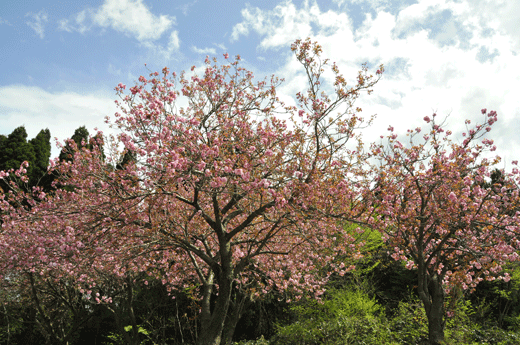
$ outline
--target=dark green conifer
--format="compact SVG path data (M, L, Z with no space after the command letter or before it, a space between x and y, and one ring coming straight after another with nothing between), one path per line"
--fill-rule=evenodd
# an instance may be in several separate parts
M13 132L6 137L2 135L0 138L0 170L19 169L22 162L26 161L30 164L27 170L27 176L31 178L34 168L35 154L32 145L27 142L27 133L24 126L21 126L13 130ZM0 183L0 187L6 192L9 188L3 179ZM29 185L25 185L30 187L33 181L29 181Z
M27 133L24 126L21 126L13 130L13 132L6 137L4 135L0 142L0 170L18 169L23 161L27 161L30 163L34 162L35 156L32 145L27 142ZM28 171L32 171L32 167L30 164Z
M80 126L82 127L77 128L71 138L76 144L79 150L84 147L89 145L89 133L85 126ZM73 153L70 145L67 143L60 153L59 158L60 161L66 160L71 161L73 157Z
M51 146L50 139L51 137L49 129L45 129L40 131L37 136L29 141L34 153L35 158L33 162L29 162L32 167L32 171L29 182L32 185L36 185L40 183L37 183L47 176L47 170L51 153Z
M125 149L124 153L119 163L117 163L116 168L116 170L121 170L125 168L127 164L128 164L131 162L136 162L136 156L135 152L131 151L132 150Z

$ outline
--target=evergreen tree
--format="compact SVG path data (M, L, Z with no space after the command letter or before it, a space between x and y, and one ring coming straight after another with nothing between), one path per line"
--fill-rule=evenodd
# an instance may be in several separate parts
M7 140L7 137L4 135L0 134L0 161L1 161L4 154L4 146ZM1 166L0 168L1 170Z
M21 126L13 130L13 132L6 137L1 135L0 142L0 170L19 169L22 162L27 161L29 162L29 166L27 169L28 176L31 176L33 169L33 164L35 160L35 154L32 145L27 142L27 133L24 126ZM6 183L2 180L0 182L0 186L5 192L9 189Z
M24 126L20 126L13 131L9 136L0 135L0 170L18 169L23 161L29 161L28 175L30 187L38 185L40 180L45 176L49 162L51 152L50 133L49 129L41 130L36 137L27 142L27 134Z
M51 146L50 139L51 137L49 129L44 129L46 130L41 130L35 138L31 139L29 143L32 147L34 154L35 158L33 162L30 162L30 167L32 164L32 173L29 177L29 183L33 186L38 184L39 186L39 181L47 180L46 179L47 174L46 174L49 163L51 152Z
M121 170L125 168L127 164L128 164L131 162L136 162L136 153L130 150L126 149L125 150L121 158L119 163L117 163L116 168L116 170Z
M80 126L82 127L77 128L71 138L75 143L80 150L83 147L88 147L89 139L89 133L85 126ZM60 153L59 157L60 161L66 160L70 161L73 157L72 149L69 143L67 143Z
M89 132L85 126L80 126L82 127L77 128L71 138L74 142L79 150L86 148L90 150L97 144L101 146L101 153L104 160L105 157L102 145L104 144L102 136L97 135L89 139ZM71 162L74 154L71 146L68 142L60 153L59 157L60 161L66 160Z
M33 147L27 141L27 135L24 125L17 128L10 134L6 138L4 135L0 142L0 148L1 152L0 159L0 170L18 169L23 161L34 162L35 158ZM32 169L30 164L28 171Z

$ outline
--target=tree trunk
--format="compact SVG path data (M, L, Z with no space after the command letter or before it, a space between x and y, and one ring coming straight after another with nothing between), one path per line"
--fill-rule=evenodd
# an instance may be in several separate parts
M232 289L232 285L233 279L230 277L223 277L219 283L219 288L214 310L211 312L211 316L201 319L201 331L197 340L197 345L221 345L222 334L229 307Z
M444 329L445 325L444 314L444 299L445 297L442 285L442 279L435 274L431 276L426 272L419 272L419 283L418 290L420 298L423 303L428 321L429 343L432 345L439 345L444 343Z
M133 307L133 287L132 278L129 274L126 278L126 284L125 291L122 291L122 299L118 305L117 303L111 304L107 304L106 307L113 315L119 334L122 338L125 344L132 345L137 345L141 343L135 313ZM129 318L131 329L129 332L125 330L125 325L127 322L121 317L125 315Z
M230 302L230 304L228 312L228 316L225 321L224 326L222 338L222 344L227 345L231 344L232 340L237 324L241 317L246 305L248 305L250 301L249 297L240 291L235 291L235 300Z

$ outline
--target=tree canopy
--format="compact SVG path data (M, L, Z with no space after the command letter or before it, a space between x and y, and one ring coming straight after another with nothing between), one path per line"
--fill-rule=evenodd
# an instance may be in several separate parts
M446 296L475 287L481 280L510 279L508 273L501 274L504 264L519 259L519 170L515 167L511 173L494 169L498 160L484 157L495 149L493 141L485 136L497 119L497 113L482 109L483 121L472 126L470 120L460 142L433 116L424 118L431 128L423 135L421 127L408 131L409 142L400 141L390 125L386 144L373 144L367 151L357 133L372 121L360 116L361 108L353 106L361 92L369 93L384 71L381 65L373 76L364 64L350 87L336 65L321 57L321 46L308 40L298 40L290 47L305 72L308 89L296 95L296 106L285 105L276 95L283 80L274 77L255 82L253 73L242 67L240 57L232 59L225 53L223 65L207 58L201 76L194 71L171 74L169 68L140 77L134 86L117 85L119 111L109 123L121 132L115 137L107 138L100 132L90 138L86 127L79 127L52 164L51 173L57 179L51 194L41 187L26 191L18 182L43 170L50 134L45 130L28 143L23 126L0 138L2 152L0 177L12 192L1 194L0 276L26 276L32 287L38 286L34 276L65 294L71 283L78 294L68 294L71 299L105 304L118 319L124 306L129 312L132 331L127 335L123 323L116 321L127 343L139 343L137 325L132 309L134 286L147 283L146 276L161 282L170 293L189 290L198 303L200 326L196 344L229 343L245 304L273 292L289 301L307 298L320 299L330 276L341 276L355 268L344 258L361 258L363 232L378 230L395 258L417 273L417 290L428 319L430 343L439 345L444 339L445 321L452 311L446 304ZM331 67L332 86L322 82L326 66ZM180 97L186 106L178 107Z
M345 147L365 123L353 104L359 93L372 87L380 77L382 67L372 77L365 66L359 73L356 85L350 88L334 63L331 67L335 80L332 96L328 96L322 89L320 78L328 61L320 58L321 48L316 42L298 40L292 47L308 78L309 90L297 95L298 107L287 106L275 96L281 81L276 78L253 83L253 73L241 67L239 56L220 66L207 59L204 74L178 77L164 67L161 78L157 72L143 78L125 95L126 86L121 84L116 89L122 100L114 125L122 130L117 140L136 158L128 159L120 169L110 169L119 162L121 152L112 152L113 161L104 159L101 135L82 148L69 141L69 156L55 162L55 170L70 188L59 189L39 203L33 203L30 214L21 209L10 214L8 245L1 261L9 267L46 272L54 277L71 276L92 286L101 275L109 273L121 277L144 271L158 277L170 288L197 287L200 298L202 327L198 344L218 344L232 332L241 313L239 300L246 296L257 298L271 290L287 293L287 297L300 298L305 294L318 298L323 292L323 286L332 272L344 273L352 268L333 264L335 256L359 255L353 237L343 231L341 220L357 220L366 209L362 201L362 181L352 185L345 177L359 174L362 157ZM176 109L176 97L186 97L188 107ZM15 244L28 249L21 253L12 252ZM101 295L95 299L110 301L111 296Z
M452 140L453 132L438 124L436 115L423 118L432 128L422 136L420 127L408 131L409 142L401 142L390 126L388 144L372 145L373 156L379 160L379 166L374 167L377 183L373 196L378 216L373 218L371 224L381 231L387 243L395 250L392 256L397 260L403 260L408 268L418 270L418 293L428 315L430 340L432 344L438 344L444 340L445 316L453 312L445 309L445 296L459 289L473 289L483 279L494 280L497 276L506 281L510 280L509 273L500 274L505 263L519 260L518 252L520 248L519 233L520 202L518 186L519 176L516 168L509 174L498 172L492 167L501 160L497 157L490 159L484 155L496 149L492 139L483 137L497 120L497 112L481 109L485 119L471 128L470 121L466 121L467 131L462 134L463 139L460 144Z

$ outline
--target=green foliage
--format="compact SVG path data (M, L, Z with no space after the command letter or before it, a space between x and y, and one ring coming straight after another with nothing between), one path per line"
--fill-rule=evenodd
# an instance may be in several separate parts
M485 281L481 282L477 287L475 292L469 297L476 308L476 320L485 327L497 327L510 330L514 332L520 331L520 267L516 264L509 264L505 270L511 275L512 279L508 282L497 280L489 282Z
M0 170L19 169L22 162L27 161L31 164L27 169L28 175L31 176L35 159L35 154L32 145L27 142L27 134L24 126L21 126L13 130L13 132L6 137L2 136L0 139ZM5 190L9 189L4 181L0 180L0 188Z
M511 345L520 343L520 333L508 332L497 327L484 328L475 321L476 307L468 300L460 299L455 304L453 316L446 319L445 340L446 344L468 345L485 344L492 344ZM413 297L408 301L401 301L394 315L390 318L389 326L391 329L393 341L399 344L417 344L426 343L428 336L428 325L426 315L420 301Z
M481 329L476 329L471 332L473 340L472 344L506 345L515 345L520 344L520 333L516 332L509 332L503 329L496 327Z
M27 141L27 134L24 126L20 126L13 131L8 137L0 141L1 146L0 149L1 154L0 159L0 170L18 169L23 161L34 162L35 158L33 148Z
M401 344L416 344L426 340L428 337L428 321L421 302L414 297L409 301L402 301L393 317L390 326L395 340ZM481 327L470 318L475 313L470 302L465 300L458 300L453 309L454 315L446 320L445 336L447 344L473 344L475 340L474 332Z
M473 318L475 311L469 300L459 299L455 304L455 306L452 311L454 314L446 320L446 328L445 337L452 343L456 343L460 344L465 343L471 343L474 341L473 332L481 327L476 323L475 323Z
M232 345L268 345L271 343L262 336L261 337L255 340L245 340L238 342L236 342Z
M12 306L7 307L6 305L3 305L3 310L0 310L0 344L16 344L15 339L20 337L24 330L23 318L19 315L19 310L15 310Z
M329 298L322 303L315 301L308 301L291 308L296 317L296 322L278 328L278 333L274 339L276 344L377 344L390 342L390 331L385 325L385 319L380 306L375 300L362 291L353 287L346 289L329 291Z
M149 331L145 329L142 325L138 325L138 334L141 334L145 336L144 340L140 342L143 345L154 345L158 344L154 342L149 336ZM111 344L124 344L121 334L112 333L107 337L111 341L106 345ZM132 324L124 327L124 331L127 332L131 332L133 328Z
M390 327L392 331L393 339L400 344L417 344L428 340L428 321L422 304L417 298L413 297L408 301L401 301L394 315L390 319ZM470 302L462 299L456 302L453 309L454 315L446 320L445 336L447 344L473 344L475 340L474 332L481 327L471 319L475 312Z
M136 154L133 152L127 149L125 149L124 153L121 158L119 163L116 166L116 170L120 170L125 168L130 162L135 162L136 160Z
M71 138L77 146L79 150L80 149L87 146L89 142L89 133L85 126L80 126L82 127L77 128ZM73 159L71 147L69 143L67 143L60 153L59 157L60 161L66 160L69 161Z
M288 324L279 326L277 335L271 339L271 344L330 344L334 345L345 344L426 344L428 340L428 321L422 304L410 287L402 286L395 308L384 308L387 306L379 303L371 295L384 293L364 277L353 272L348 278L350 282L346 288L330 290L322 303L315 301L305 301L292 306L293 320ZM447 300L446 304L454 314L446 320L445 343L458 345L495 344L507 345L520 343L520 332L511 328L509 332L496 326L485 327L479 322L478 311L486 306L472 303L469 299L460 298L452 301ZM370 281L377 282L380 267L388 266L383 262L379 265L374 264L374 256L370 259L366 258L362 265L363 271L371 276ZM515 294L500 290L503 295L512 296ZM398 291L400 287L391 285L391 289ZM519 283L511 281L512 287ZM510 324L515 323L510 319Z
M0 170L18 169L23 161L29 161L29 166L26 171L29 178L28 187L39 185L42 178L46 176L47 169L51 153L50 134L49 129L41 130L36 137L27 142L27 134L24 126L17 127L9 136L0 135ZM5 183L0 183L1 188L6 189L7 187Z
M421 302L416 299L412 299L411 301L400 301L394 314L389 318L390 322L389 327L391 328L394 339L401 344L417 344L428 338L428 325L426 315Z
M353 231L357 228L351 225L346 228L350 235L355 235L359 241L364 240L363 252L364 257L352 263L357 267L342 278L334 277L329 283L329 288L332 282L333 286L341 286L348 282L355 282L356 285L371 295L375 296L380 305L384 307L388 313L396 309L400 301L407 300L416 288L417 275L416 271L408 270L403 262L394 260L389 254L392 250L383 242L381 234L377 230L366 229L360 234Z
M45 129L40 131L35 138L31 139L29 143L32 147L34 154L34 160L30 163L30 167L32 164L32 172L29 179L31 185L36 185L46 174L49 163L51 152L51 145L50 141L51 135L49 130Z

